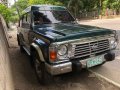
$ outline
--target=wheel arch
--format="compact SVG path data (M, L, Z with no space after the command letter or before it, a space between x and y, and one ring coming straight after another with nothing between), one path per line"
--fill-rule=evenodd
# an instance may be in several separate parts
M41 62L45 62L45 60L41 49L40 46L34 43L32 43L30 47L30 52L31 56L32 54L35 50L38 54Z

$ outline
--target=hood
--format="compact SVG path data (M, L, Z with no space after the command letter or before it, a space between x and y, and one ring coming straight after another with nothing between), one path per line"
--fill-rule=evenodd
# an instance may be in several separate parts
M112 30L101 28L93 26L82 25L71 23L68 24L67 22L67 24L63 23L59 23L61 24L47 24L35 26L34 30L39 33L43 34L43 35L48 37L49 38L53 39L55 41L60 41L69 40L82 38L89 37L97 36L101 35L112 34L113 32Z

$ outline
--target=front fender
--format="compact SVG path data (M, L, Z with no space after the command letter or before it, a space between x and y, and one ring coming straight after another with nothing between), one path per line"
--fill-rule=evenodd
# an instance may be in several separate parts
M49 59L49 44L48 44L43 41L39 39L37 40L33 43L31 44L31 48L34 48L38 53L41 61L44 62ZM31 49L31 53L32 55L32 51Z

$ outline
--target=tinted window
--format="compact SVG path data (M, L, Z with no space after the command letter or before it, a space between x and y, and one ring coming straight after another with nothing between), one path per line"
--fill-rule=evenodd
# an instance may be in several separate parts
M72 17L68 11L52 11L53 15L55 18L57 20L61 22L68 22L75 21L73 17Z
M34 21L35 25L40 24L47 24L51 23L50 19L48 18L47 17L46 12L44 11L36 11L34 12L33 13L34 17Z
M33 13L34 23L35 25L44 24L56 23L60 23L61 22L62 23L63 21L63 23L67 22L71 22L75 21L75 20L68 11L64 11L66 10L62 11L58 10L59 11L55 10L49 10L47 11L34 11Z

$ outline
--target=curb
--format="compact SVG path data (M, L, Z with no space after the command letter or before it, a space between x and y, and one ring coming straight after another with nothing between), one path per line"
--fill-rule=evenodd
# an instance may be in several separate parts
M115 86L118 86L116 87L120 88L120 84L117 83L103 76L102 75L95 72L89 69L87 70L91 72L92 73L96 75L94 76L97 76L101 78Z

